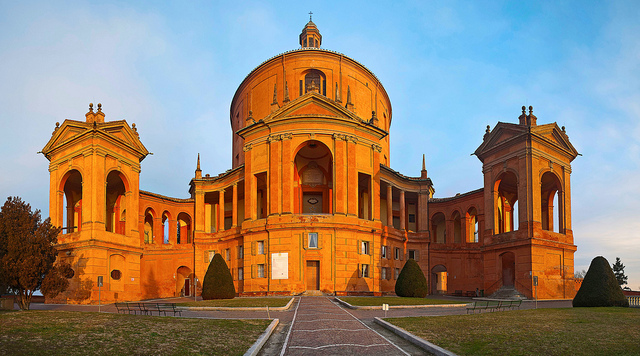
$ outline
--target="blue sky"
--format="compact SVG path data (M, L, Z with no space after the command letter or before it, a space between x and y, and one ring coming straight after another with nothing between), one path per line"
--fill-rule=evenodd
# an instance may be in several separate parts
M298 47L297 39L311 12L323 36L323 47L346 54L371 69L383 83L392 101L391 167L406 175L419 176L423 152L439 198L482 187L481 161L470 155L482 141L485 126L500 122L516 122L522 105L533 105L539 123L556 122L563 127L581 155L572 163L572 207L576 270L587 269L592 258L601 254L611 262L621 256L631 288L640 290L640 221L637 217L640 195L640 3L633 1L598 2L582 1L484 2L431 1L361 2L326 1L309 4L278 2L166 2L144 1L98 2L76 1L16 2L0 1L0 119L4 131L0 143L0 197L18 195L48 215L48 161L38 153L46 144L56 123L68 118L82 121L90 103L102 102L107 121L123 119L137 124L141 140L152 153L142 162L141 189L176 197L188 197L188 183L194 174L196 156L200 152L203 173L217 174L231 167L231 130L229 124L229 104L238 85L251 70L270 57Z

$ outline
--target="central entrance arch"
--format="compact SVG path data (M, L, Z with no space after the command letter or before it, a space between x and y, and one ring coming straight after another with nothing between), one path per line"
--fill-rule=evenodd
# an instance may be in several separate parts
M314 140L310 140L301 145L294 159L295 167L295 177L296 183L294 192L297 203L295 207L295 213L308 214L328 214L332 212L333 169L333 160L332 153L326 145L319 141Z

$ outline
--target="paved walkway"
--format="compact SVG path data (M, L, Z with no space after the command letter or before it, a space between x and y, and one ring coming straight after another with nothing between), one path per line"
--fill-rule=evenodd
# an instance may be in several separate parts
M348 311L339 306L326 297L305 297L299 299L289 331L280 355L352 355L356 354L377 355L410 355L393 343L366 325Z

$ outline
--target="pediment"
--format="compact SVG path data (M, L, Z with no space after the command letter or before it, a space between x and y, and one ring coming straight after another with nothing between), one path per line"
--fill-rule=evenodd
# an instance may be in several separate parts
M536 127L531 130L534 135L538 138L544 141L548 144L554 146L559 149L563 150L567 152L574 157L579 154L575 148L571 143L566 133L561 130L555 122L551 124L541 125Z
M503 149L511 145L526 139L532 139L545 144L552 146L561 151L565 152L574 159L578 154L577 150L573 147L565 133L559 129L556 123L534 126L525 126L516 124L499 122L491 132L485 134L484 141L476 150L474 154L482 160L487 153Z
M64 146L72 145L80 141L87 136L92 134L116 145L127 148L137 154L141 160L149 153L140 140L137 135L124 120L94 124L85 122L70 120L65 120L61 126L56 128L51 138L47 144L41 151L49 160L51 157L51 153Z
M316 117L341 118L351 120L358 122L364 121L352 112L348 110L339 103L317 93L308 93L299 97L280 108L265 118L263 122L270 122L288 118L305 117Z

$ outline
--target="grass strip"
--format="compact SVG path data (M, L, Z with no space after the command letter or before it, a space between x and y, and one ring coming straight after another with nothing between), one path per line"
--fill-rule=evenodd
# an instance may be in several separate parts
M231 299L205 300L201 301L177 303L178 306L193 307L268 307L284 307L290 301L291 297L239 297Z
M455 301L439 299L420 298L398 297L391 296L377 297L338 297L342 300L354 306L380 306L383 304L389 304L390 306L411 305L426 305L449 304L465 304L468 302Z
M181 355L185 354L202 355L243 355L266 328L270 320L214 320L124 315L120 314L54 311L15 311L0 313L0 355L119 355Z
M640 309L630 308L565 308L563 309L546 309L493 312L471 315L458 315L431 317L389 318L385 320L437 345L460 355L640 355Z

